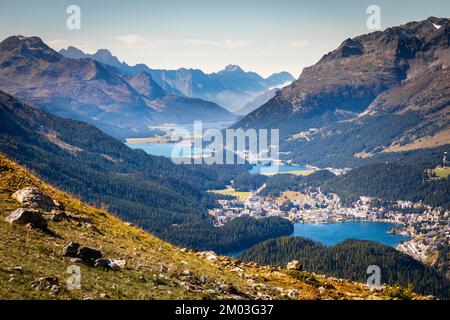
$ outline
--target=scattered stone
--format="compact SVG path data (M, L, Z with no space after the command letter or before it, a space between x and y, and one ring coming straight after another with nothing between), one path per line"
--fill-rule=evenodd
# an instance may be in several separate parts
M43 230L47 229L47 222L43 216L40 211L34 209L20 208L11 213L5 220L11 224L18 224L25 225L30 224L34 228L44 229Z
M289 290L288 293L288 297L290 298L294 298L298 296L299 294L300 293L296 290Z
M80 244L75 242L72 242L67 245L67 246L63 248L62 252L63 256L75 258L78 258L78 249L80 248Z
M182 274L185 276L191 276L192 274L193 273L189 270L184 270Z
M61 222L68 219L69 218L65 212L63 211L56 210L52 210L51 213L52 214L48 217L50 221L55 222Z
M50 289L50 293L51 295L55 295L59 294L60 290L60 289L59 285L52 285Z
M46 290L50 290L50 294L53 295L58 295L61 290L61 286L60 286L58 278L54 277L43 277L38 279L34 282L33 283L31 287L38 291Z
M22 273L23 273L23 267L22 266L18 266L13 268L15 272L16 271Z
M32 208L36 208L41 209L45 211L50 211L59 209L57 204L48 196L43 193L42 191L35 187L27 187L22 189L15 192L12 196L15 199L19 202L24 206Z
M104 259L99 259L95 261L94 267L102 267L109 270L116 270L124 269L126 265L126 260L105 259Z
M290 270L303 271L303 267L301 263L299 261L295 260L292 261L287 264L287 269Z
M84 263L90 264L94 264L96 260L101 259L103 256L101 251L97 249L83 246L78 249L78 251L77 256L82 259Z
M236 267L232 269L231 268L231 272L239 273L243 273L245 270L241 268L237 267Z
M162 265L160 267L160 272L164 273L168 271L168 268L166 266Z
M209 254L206 258L206 260L210 261L214 261L218 259L217 255L213 254Z
M58 207L59 210L63 212L65 210L65 206L63 204L56 200L53 200L54 204Z
M100 250L93 248L82 246L78 243L72 242L63 248L62 252L63 256L69 257L73 258L74 262L82 262L92 266L95 265L96 261L103 258L102 252ZM116 261L119 268L123 264L122 260L110 260L112 261ZM107 260L109 259L104 259Z

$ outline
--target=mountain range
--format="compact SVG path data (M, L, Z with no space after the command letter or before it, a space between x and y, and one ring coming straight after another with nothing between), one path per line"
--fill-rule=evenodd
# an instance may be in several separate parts
M134 75L143 72L150 74L155 81L165 90L175 95L201 99L214 102L224 107L230 111L234 112L241 108L247 103L266 91L285 84L295 80L289 72L282 72L273 74L266 79L254 72L246 72L236 65L229 65L219 72L207 74L200 70L183 68L176 70L170 70L152 69L142 63L134 66L129 66L126 62L122 62L105 49L101 49L93 54L87 54L71 45L67 49L60 50L60 54L70 58L89 58L116 68L122 72L130 75Z
M432 17L424 21L414 22L346 40L335 50L327 54L315 65L304 69L299 79L281 90L275 97L234 125L235 128L280 128L282 137L281 150L290 154L286 157L297 162L321 165L336 165L338 160L340 165L353 165L358 158L369 158L373 155L435 147L450 143L449 107L450 101L449 79L450 51L450 23L448 19Z
M232 121L236 116L214 103L198 99L177 96L167 92L151 79L151 75L143 72L130 76L124 75L115 68L89 58L77 59L67 58L50 48L38 37L11 36L0 43L0 89L12 94L23 101L51 112L60 116L85 121L118 138L125 138L135 136L149 136L152 132L150 126L163 123L191 123L195 120L211 121Z

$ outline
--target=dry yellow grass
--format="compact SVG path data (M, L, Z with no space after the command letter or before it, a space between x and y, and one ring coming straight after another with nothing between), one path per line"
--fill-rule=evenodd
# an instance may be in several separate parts
M432 148L450 144L450 129L446 129L440 132L439 132L432 136L429 136L417 139L408 144L401 146L398 144L394 144L382 151L385 152L399 152L408 151L426 148Z
M294 299L390 299L384 291L372 292L363 285L351 282L325 278L309 273L296 274L280 269L240 263L233 259L222 257L212 260L206 260L205 255L189 250L181 250L153 236L137 227L131 226L112 216L104 211L85 204L71 196L52 187L41 181L21 167L0 155L0 299L200 299L257 298L258 294L267 299L286 299L288 290L298 290L298 295ZM67 220L60 222L49 221L50 233L6 223L4 219L14 210L21 206L11 196L15 191L28 186L35 186L65 206L66 211L93 220L89 223ZM101 249L105 257L127 260L126 269L119 271L109 271L80 264L81 272L81 290L69 290L64 286L69 275L66 268L75 263L68 258L62 256L62 248L70 242L77 242L83 245ZM56 277L60 285L60 291L53 295L47 288L36 290L33 286L38 280L47 277ZM223 288L234 288L235 295ZM241 271L235 272L237 266ZM162 281L160 275L165 277Z
M208 192L235 197L241 201L243 201L247 200L252 193L253 192L242 192L236 191L233 187L229 186L226 187L228 188L221 190L211 190Z
M448 177L450 174L450 167L445 167L447 168L437 168L433 170L437 177L444 178L448 178Z

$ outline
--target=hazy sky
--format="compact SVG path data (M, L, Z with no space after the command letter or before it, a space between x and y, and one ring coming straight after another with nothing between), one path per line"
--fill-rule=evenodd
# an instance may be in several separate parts
M0 40L12 35L38 36L56 50L72 45L91 53L100 48L107 48L116 56L130 64L144 63L153 68L175 69L180 67L199 68L207 72L218 71L228 64L238 64L245 70L253 70L267 77L270 73L287 70L297 78L303 67L314 64L322 55L335 48L346 38L370 32L366 25L368 6L374 4L380 6L382 29L410 21L425 19L430 16L450 17L450 0L415 1L411 0L330 0L326 1L278 0L148 0L144 1L84 0L0 0ZM81 8L81 30L69 30L66 26L67 15L66 8L73 3Z

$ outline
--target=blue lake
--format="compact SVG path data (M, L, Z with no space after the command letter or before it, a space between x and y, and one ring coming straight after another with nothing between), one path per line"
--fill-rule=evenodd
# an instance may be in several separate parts
M301 237L310 239L319 242L324 245L328 246L332 246L348 239L367 240L383 244L389 246L394 247L402 242L409 240L407 236L389 234L388 231L393 228L399 227L399 225L388 223L364 222L342 222L344 223L322 224L310 224L294 223L294 233L290 236L295 237ZM231 252L224 255L235 258L238 257L243 251L239 251L235 252Z
M172 152L176 144L168 143L155 143L127 143L126 145L134 149L141 149L148 154L157 156L161 156L171 158ZM285 173L294 171L305 170L307 171L310 170L304 167L292 166L273 166L255 165L249 171L249 173L254 174L270 174L279 172L280 173ZM185 148L187 149L181 148L177 151L176 158L191 157L193 151L193 155L197 155L202 154L202 150L193 148L192 152L190 147Z
M331 246L348 239L368 240L380 243L385 245L394 247L404 241L410 240L405 236L386 233L391 229L398 227L398 225L389 223L361 222L343 222L345 223L321 224L306 224L298 223L294 224L294 232L292 236L296 236L310 239L321 243L328 246Z
M148 154L157 156L161 156L171 158L172 154L172 151L177 144L167 143L127 143L126 145L134 149L141 149ZM192 156L192 152L190 147L185 148L187 149L181 148L177 151L176 157L179 158L184 157L188 157ZM202 153L202 149L193 149L192 147L193 151L193 155L197 155Z

